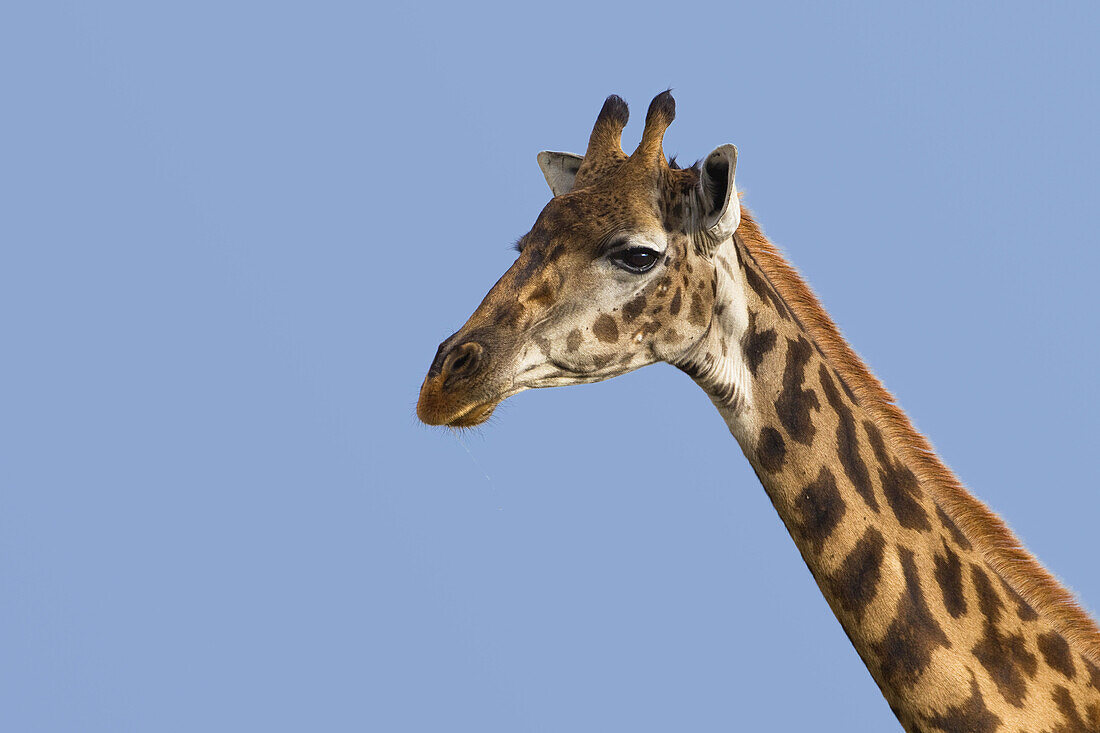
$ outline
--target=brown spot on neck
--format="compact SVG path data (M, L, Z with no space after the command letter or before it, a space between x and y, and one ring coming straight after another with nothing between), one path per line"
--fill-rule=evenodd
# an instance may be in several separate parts
M857 621L861 619L866 609L876 596L881 575L881 568L884 557L885 541L881 532L873 526L867 528L855 547L848 553L839 569L830 580L828 586L834 595L841 608L854 615Z
M880 511L875 497L868 469L861 455L856 424L852 410L844 401L836 388L826 365L822 363L819 367L819 379L828 402L838 416L838 424L836 432L837 455L846 476L868 507L876 512Z
M763 469L770 473L775 473L782 468L786 454L786 447L782 435L775 428L768 426L761 429L758 440L757 449L757 459Z
M971 673L970 690L970 696L960 704L946 708L942 713L938 713L929 717L929 723L934 727L943 731L975 733L995 733L1001 726L1001 719L989 710L973 673Z
M783 388L775 404L777 414L788 434L792 439L804 445L811 445L816 430L811 419L810 411L820 409L820 403L815 392L810 389L804 389L805 373L813 349L805 338L800 336L796 339L787 339L787 356L783 379Z
M914 553L907 548L899 547L898 552L905 580L905 591L902 595L895 610L895 618L891 623L883 640L872 647L879 658L881 672L885 683L897 689L911 686L924 673L931 661L931 654L938 647L951 647L950 642L928 607L919 579Z
M775 347L777 340L777 332L771 328L757 330L756 319L756 314L750 310L748 327L741 339L741 346L747 367L752 375L756 376L758 368L766 355Z
M1076 674L1076 670L1068 643L1061 635L1052 632L1039 635L1037 641L1038 647L1047 665L1061 674L1068 679L1072 680Z
M971 572L979 602L979 610L985 618L983 638L972 648L972 652L993 680L1003 698L1014 707L1022 707L1027 693L1027 678L1033 678L1037 670L1037 661L1034 655L1028 651L1026 641L1022 634L1003 633L998 625L1004 606L986 572L977 565L971 565Z
M864 426L879 466L879 475L883 492L898 521L903 527L925 531L932 530L927 514L922 506L923 492L913 471L888 452L879 430L872 422L865 421Z
M846 512L846 505L836 485L835 477L828 468L822 467L817 478L803 489L794 502L794 527L801 538L808 543L815 554L820 554L825 543Z
M934 561L935 566L934 576L941 590L945 608L952 617L959 618L967 612L967 605L962 582L962 565L959 557L945 540L941 540L943 545L944 555L936 554Z

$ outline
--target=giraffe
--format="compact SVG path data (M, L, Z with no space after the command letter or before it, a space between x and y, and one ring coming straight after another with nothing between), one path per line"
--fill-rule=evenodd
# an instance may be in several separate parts
M685 371L710 397L751 465L833 611L905 731L1065 733L1100 730L1100 630L1064 588L1025 550L1004 523L961 485L842 336L801 276L768 240L736 192L736 147L723 144L691 168L680 168L663 153L663 134L675 116L675 101L667 91L651 102L638 148L628 157L620 147L629 108L617 95L609 97L598 115L584 155L543 151L537 159L554 196L517 245L519 255L463 326L440 345L421 388L416 414L427 424L468 427L484 423L503 399L526 389L601 381L660 360Z

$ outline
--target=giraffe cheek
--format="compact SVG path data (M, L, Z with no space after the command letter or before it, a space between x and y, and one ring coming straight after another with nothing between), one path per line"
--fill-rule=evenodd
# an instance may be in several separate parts
M631 341L635 344L641 344L654 339L652 337L660 331L661 325L660 321L653 319L644 322L633 331L631 335Z
M601 314L595 320L592 325L592 332L600 342L607 344L612 344L617 342L620 337L619 329L615 319L606 314Z
M579 328L573 328L566 337L566 351L569 353L574 353L579 350L583 341L583 335Z

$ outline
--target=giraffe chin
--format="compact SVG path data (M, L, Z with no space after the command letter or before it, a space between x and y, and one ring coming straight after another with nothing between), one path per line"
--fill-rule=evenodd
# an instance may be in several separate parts
M499 402L488 402L476 404L469 408L450 420L443 423L442 424L448 427L457 428L464 428L473 427L484 423L489 419Z
M445 389L446 374L437 374L426 378L421 388L416 408L417 417L426 425L459 428L472 427L486 422L500 402L508 395L496 393L486 389L471 388Z

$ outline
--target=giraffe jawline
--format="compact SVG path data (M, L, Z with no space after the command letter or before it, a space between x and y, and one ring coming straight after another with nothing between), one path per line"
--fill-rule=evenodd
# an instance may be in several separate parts
M464 428L473 427L482 424L488 420L499 403L499 401L491 402L478 403L467 409L444 424L448 427L455 428Z

